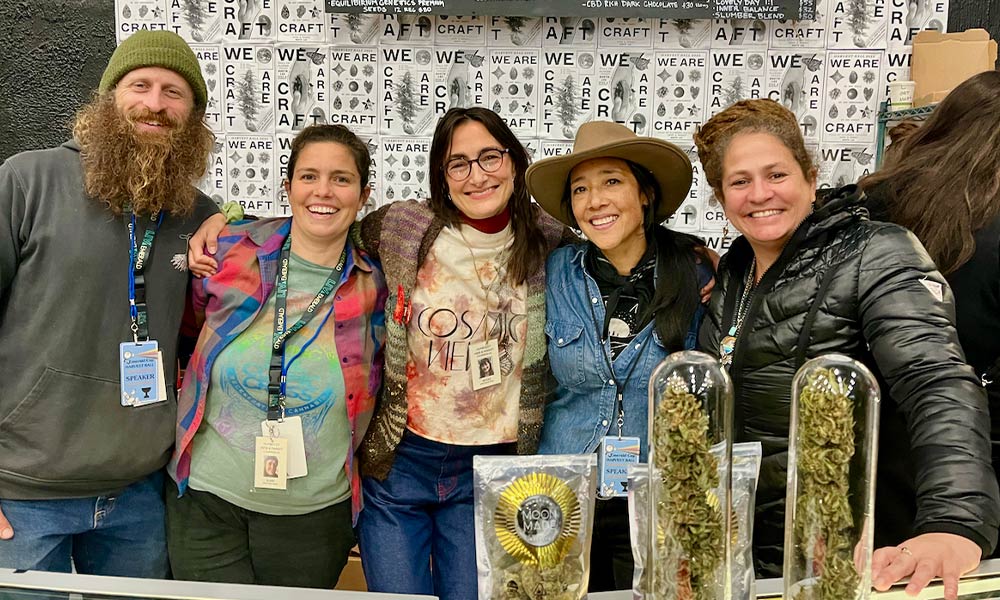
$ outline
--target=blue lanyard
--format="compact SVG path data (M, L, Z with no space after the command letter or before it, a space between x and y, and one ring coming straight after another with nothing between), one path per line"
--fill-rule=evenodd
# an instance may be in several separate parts
M283 420L287 387L287 374L290 367L316 339L334 311L333 302L313 335L286 364L285 360L285 345L288 339L314 318L325 298L331 294L339 282L345 267L347 256L347 248L345 247L337 264L333 269L321 288L298 321L286 330L287 315L288 273L290 259L291 235L286 239L281 251L275 287L275 309L274 330L271 349L272 353L269 370L268 399L267 420Z
M163 219L163 212L158 212L151 219L151 224L145 231L141 242L137 249L135 236L136 226L136 215L129 209L125 210L129 218L126 223L129 234L129 255L128 286L131 327L134 342L148 341L148 323L144 271L149 261L154 239Z

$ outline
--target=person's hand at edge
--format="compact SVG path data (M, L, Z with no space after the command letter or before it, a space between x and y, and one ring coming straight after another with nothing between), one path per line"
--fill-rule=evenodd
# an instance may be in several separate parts
M700 256L709 260L712 266L712 270L717 273L719 264L721 257L717 252L705 246L696 246L695 250ZM715 286L716 280L714 276L704 287L699 290L700 299L703 304L708 304Z
M227 223L226 217L220 213L206 219L188 241L188 266L191 273L197 277L206 277L216 274L218 267L218 262L212 257L218 248L218 236Z
M926 533L910 539L897 546L881 548L875 551L872 562L872 582L877 591L886 591L895 583L908 576L910 580L905 589L907 595L916 596L934 577L940 577L943 583L945 600L958 600L958 581L960 576L976 568L979 564L982 552L977 543L958 535L949 533Z
M9 540L13 538L14 534L13 528L8 521L3 513L2 509L0 509L0 540Z

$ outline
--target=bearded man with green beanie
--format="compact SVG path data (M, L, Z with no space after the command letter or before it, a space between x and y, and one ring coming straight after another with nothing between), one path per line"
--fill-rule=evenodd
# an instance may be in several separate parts
M177 340L187 292L186 240L204 219L218 211L212 201L193 187L205 172L214 139L204 122L207 91L196 57L181 37L166 31L139 31L121 44L112 56L93 100L77 113L72 139L58 147L15 155L0 166L0 424L0 568L77 572L89 574L162 578L168 576L163 507L163 471L174 439Z

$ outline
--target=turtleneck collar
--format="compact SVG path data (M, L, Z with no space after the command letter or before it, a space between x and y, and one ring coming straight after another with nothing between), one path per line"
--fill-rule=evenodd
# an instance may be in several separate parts
M493 216L481 219L474 219L469 217L463 213L459 213L462 223L472 227L483 233L493 234L498 233L504 229L510 221L510 209L509 204L501 212Z

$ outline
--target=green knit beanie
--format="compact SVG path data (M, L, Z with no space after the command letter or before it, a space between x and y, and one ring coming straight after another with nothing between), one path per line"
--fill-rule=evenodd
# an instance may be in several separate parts
M176 72L188 82L194 93L196 108L206 107L207 101L207 88L201 72L200 65L194 53L185 41L175 33L167 31L140 30L132 35L119 45L113 54L103 74L98 90L103 93L113 89L122 77L134 69L145 67L162 67Z

